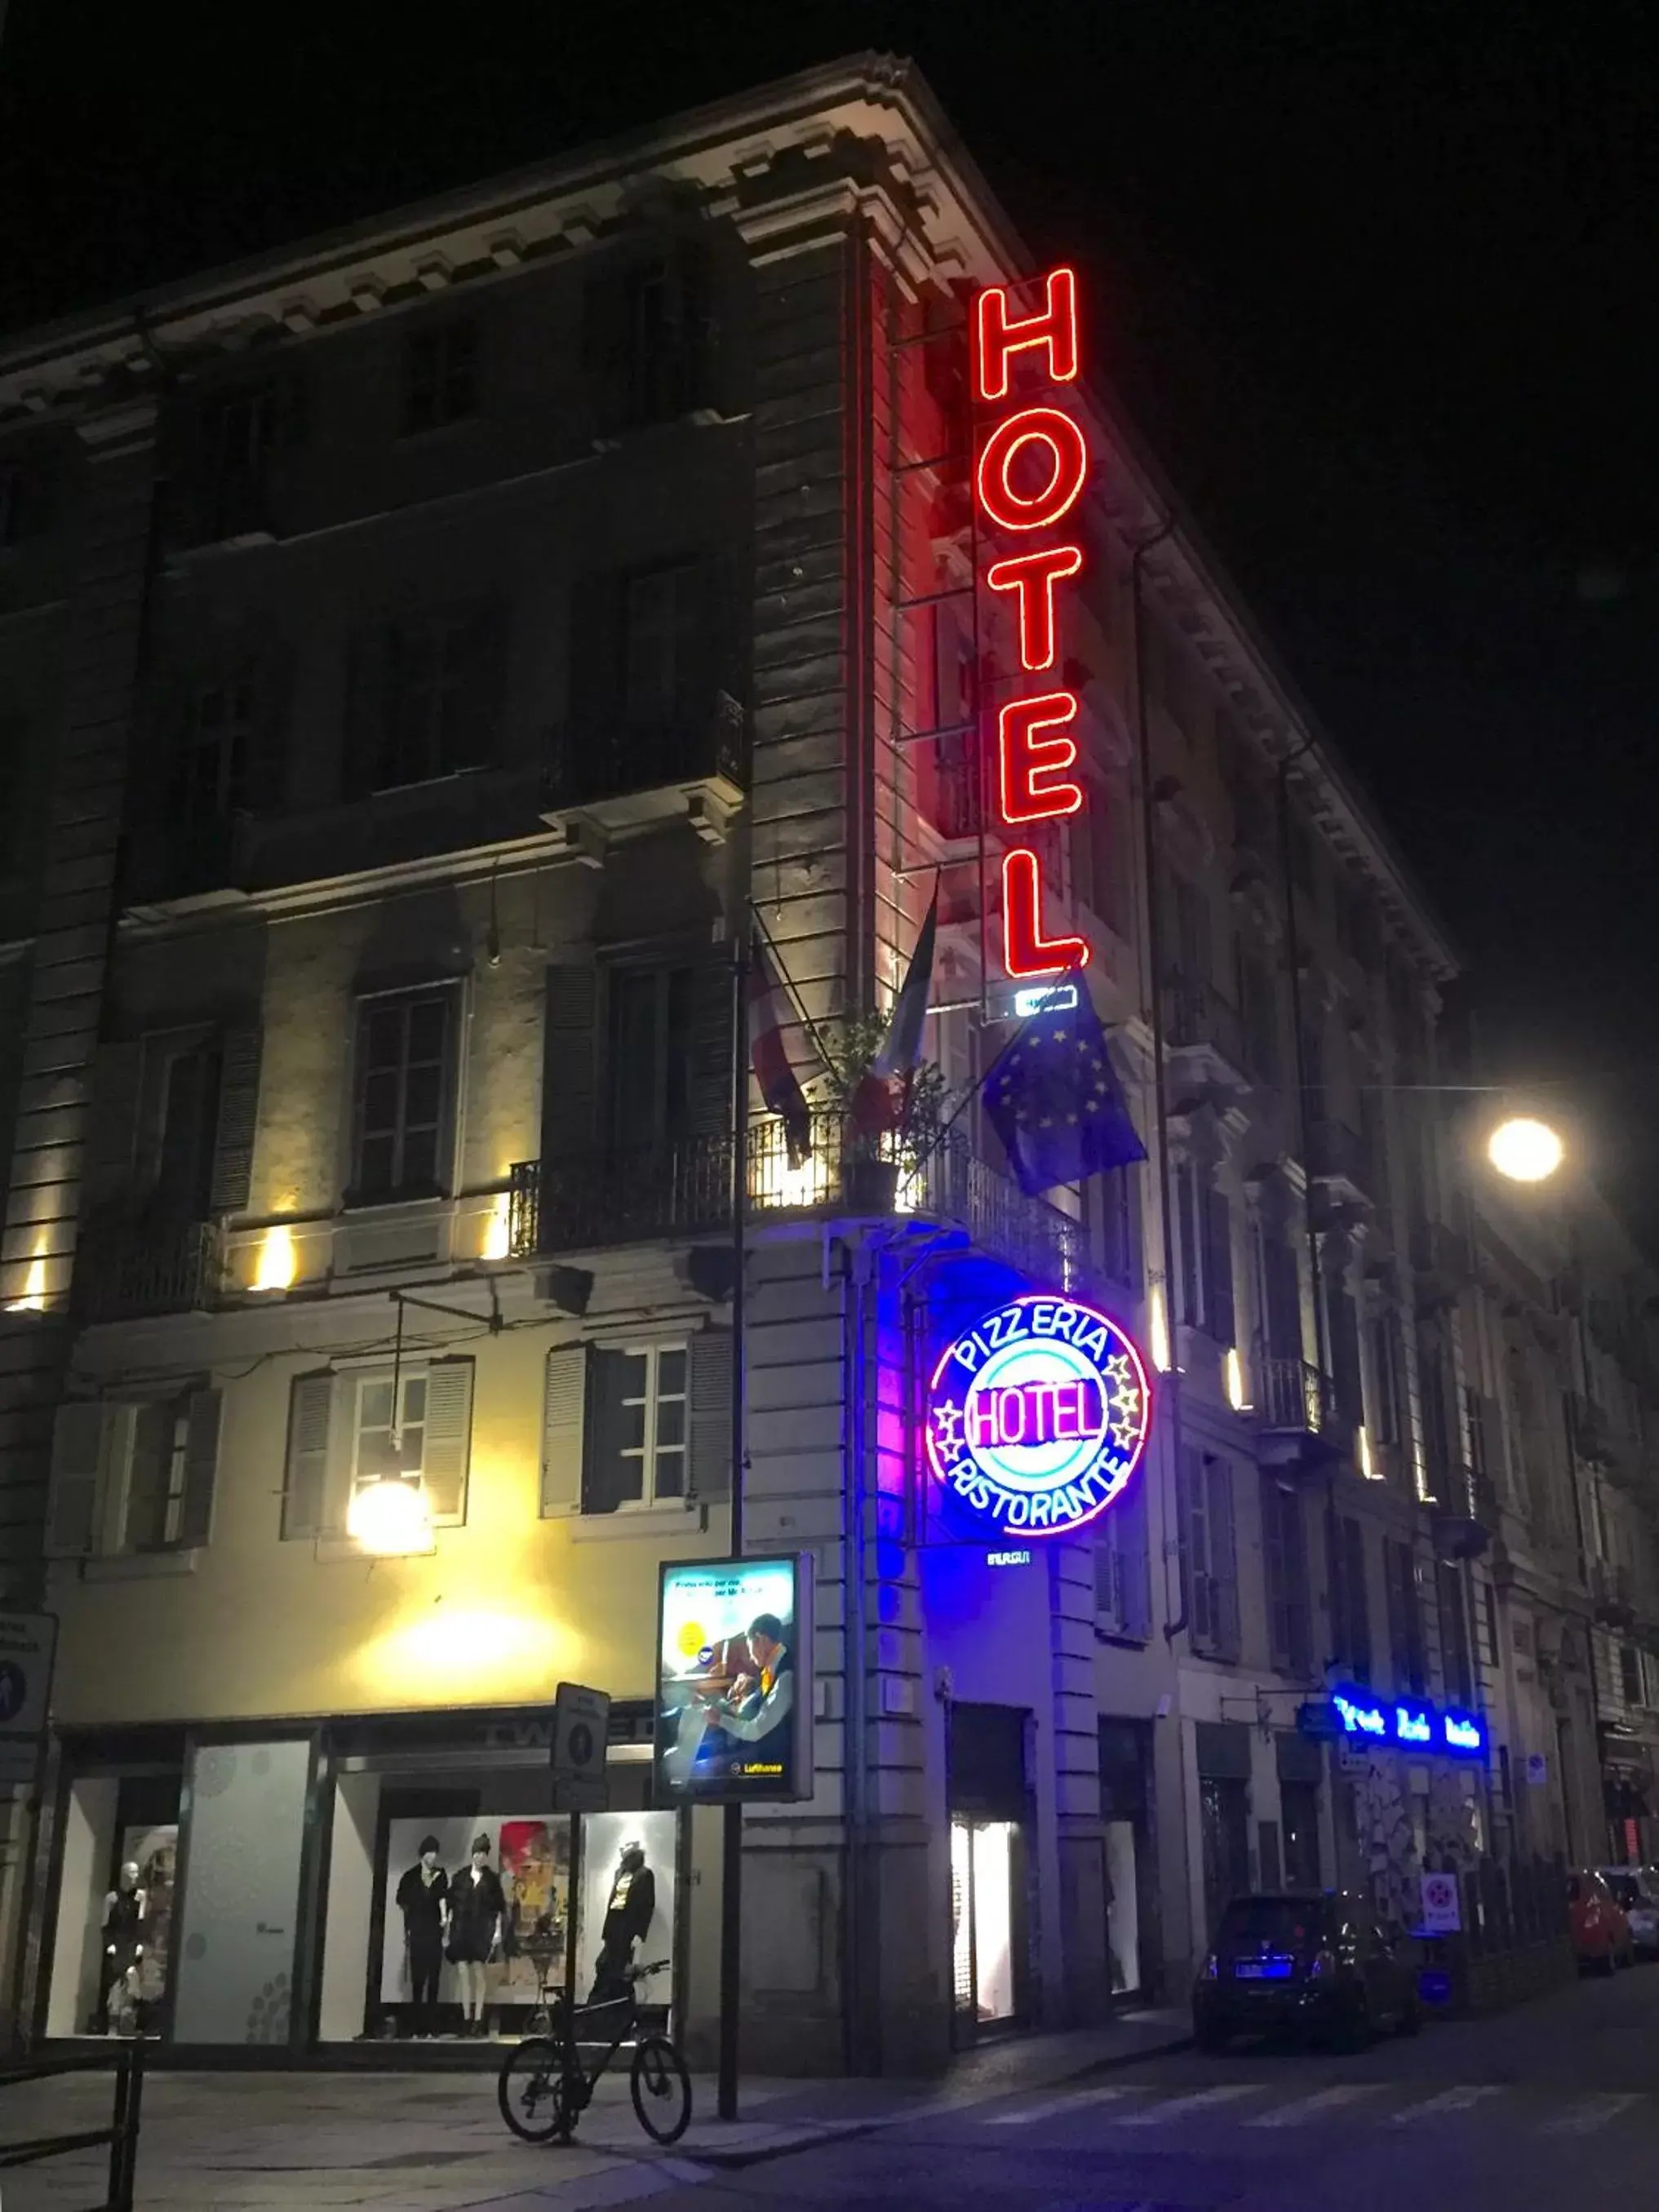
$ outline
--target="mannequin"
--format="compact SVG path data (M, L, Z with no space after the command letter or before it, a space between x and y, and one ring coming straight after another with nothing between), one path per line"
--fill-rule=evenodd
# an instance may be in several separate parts
M655 1914L655 1876L647 1863L643 1845L636 1839L627 1839L621 1848L601 1929L601 1942L589 2004L604 2003L627 1996L630 1986L627 1976L635 1943L646 1939Z
M102 2002L106 2033L128 2036L137 2032L137 2008L140 1990L140 1965L145 1951L142 1937L148 1901L146 1891L140 1886L140 1869L136 1862L126 1862L119 1868L117 1887L106 1894L102 1933L104 1944Z
M469 1866L458 1874L451 1888L451 1914L447 1954L459 1977L464 2014L463 2036L485 2035L484 2014L486 1965L500 1950L507 1905L500 1879L490 1862L491 1845L487 1835L475 1837Z
M428 1835L422 1839L416 1864L406 1870L398 1883L395 1900L404 1917L406 1958L412 2002L412 2034L418 2039L436 2034L436 2002L443 1959L444 1937L450 1911L450 1884L440 1861L440 1846L437 1838Z

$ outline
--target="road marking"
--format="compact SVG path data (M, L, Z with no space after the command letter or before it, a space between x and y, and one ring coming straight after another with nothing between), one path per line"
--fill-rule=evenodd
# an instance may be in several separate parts
M992 2115L984 2124L998 2126L1024 2126L1047 2118L1081 2110L1132 2094L1129 2087L1114 2085L1100 2087L1049 2099L1035 2106Z
M1224 2105L1261 2092L1268 2085L1257 2081L1223 2083L1170 2098L1149 2108L1117 2118L1112 2124L1121 2128L1152 2127L1163 2124L1166 2120Z
M1419 2120L1445 2113L1466 2110L1482 2100L1501 2094L1501 2085L1461 2085L1449 2089L1420 2103L1411 2106L1392 2116L1388 2124L1396 2128L1413 2126Z
M1578 2136L1593 2132L1632 2106L1644 2101L1642 2093L1599 2093L1580 2100L1566 2113L1543 2125L1538 2132L1551 2136Z
M1281 2128L1296 2126L1378 2093L1384 2085L1378 2083L1350 2083L1335 2085L1297 2100L1243 2123L1250 2128Z

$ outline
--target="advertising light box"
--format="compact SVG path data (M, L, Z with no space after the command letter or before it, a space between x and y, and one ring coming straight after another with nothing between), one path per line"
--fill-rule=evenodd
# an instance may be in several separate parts
M665 1563L660 1571L655 1751L656 1791L659 1802L797 1802L812 1795L812 1593L810 1556L794 1554L737 1560Z

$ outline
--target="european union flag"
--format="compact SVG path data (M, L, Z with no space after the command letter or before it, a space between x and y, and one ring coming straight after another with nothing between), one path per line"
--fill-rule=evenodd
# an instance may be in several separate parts
M1105 1034L1084 983L1057 987L1056 1001L1075 1000L1034 1015L986 1078L981 1093L986 1113L1001 1139L1020 1188L1031 1196L1148 1157L1133 1124L1109 1056Z

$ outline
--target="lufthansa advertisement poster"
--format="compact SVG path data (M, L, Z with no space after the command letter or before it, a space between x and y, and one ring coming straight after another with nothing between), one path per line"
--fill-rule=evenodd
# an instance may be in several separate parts
M810 1554L728 1561L667 1563L661 1568L655 1756L658 1802L797 1802L811 1795L812 1611Z

